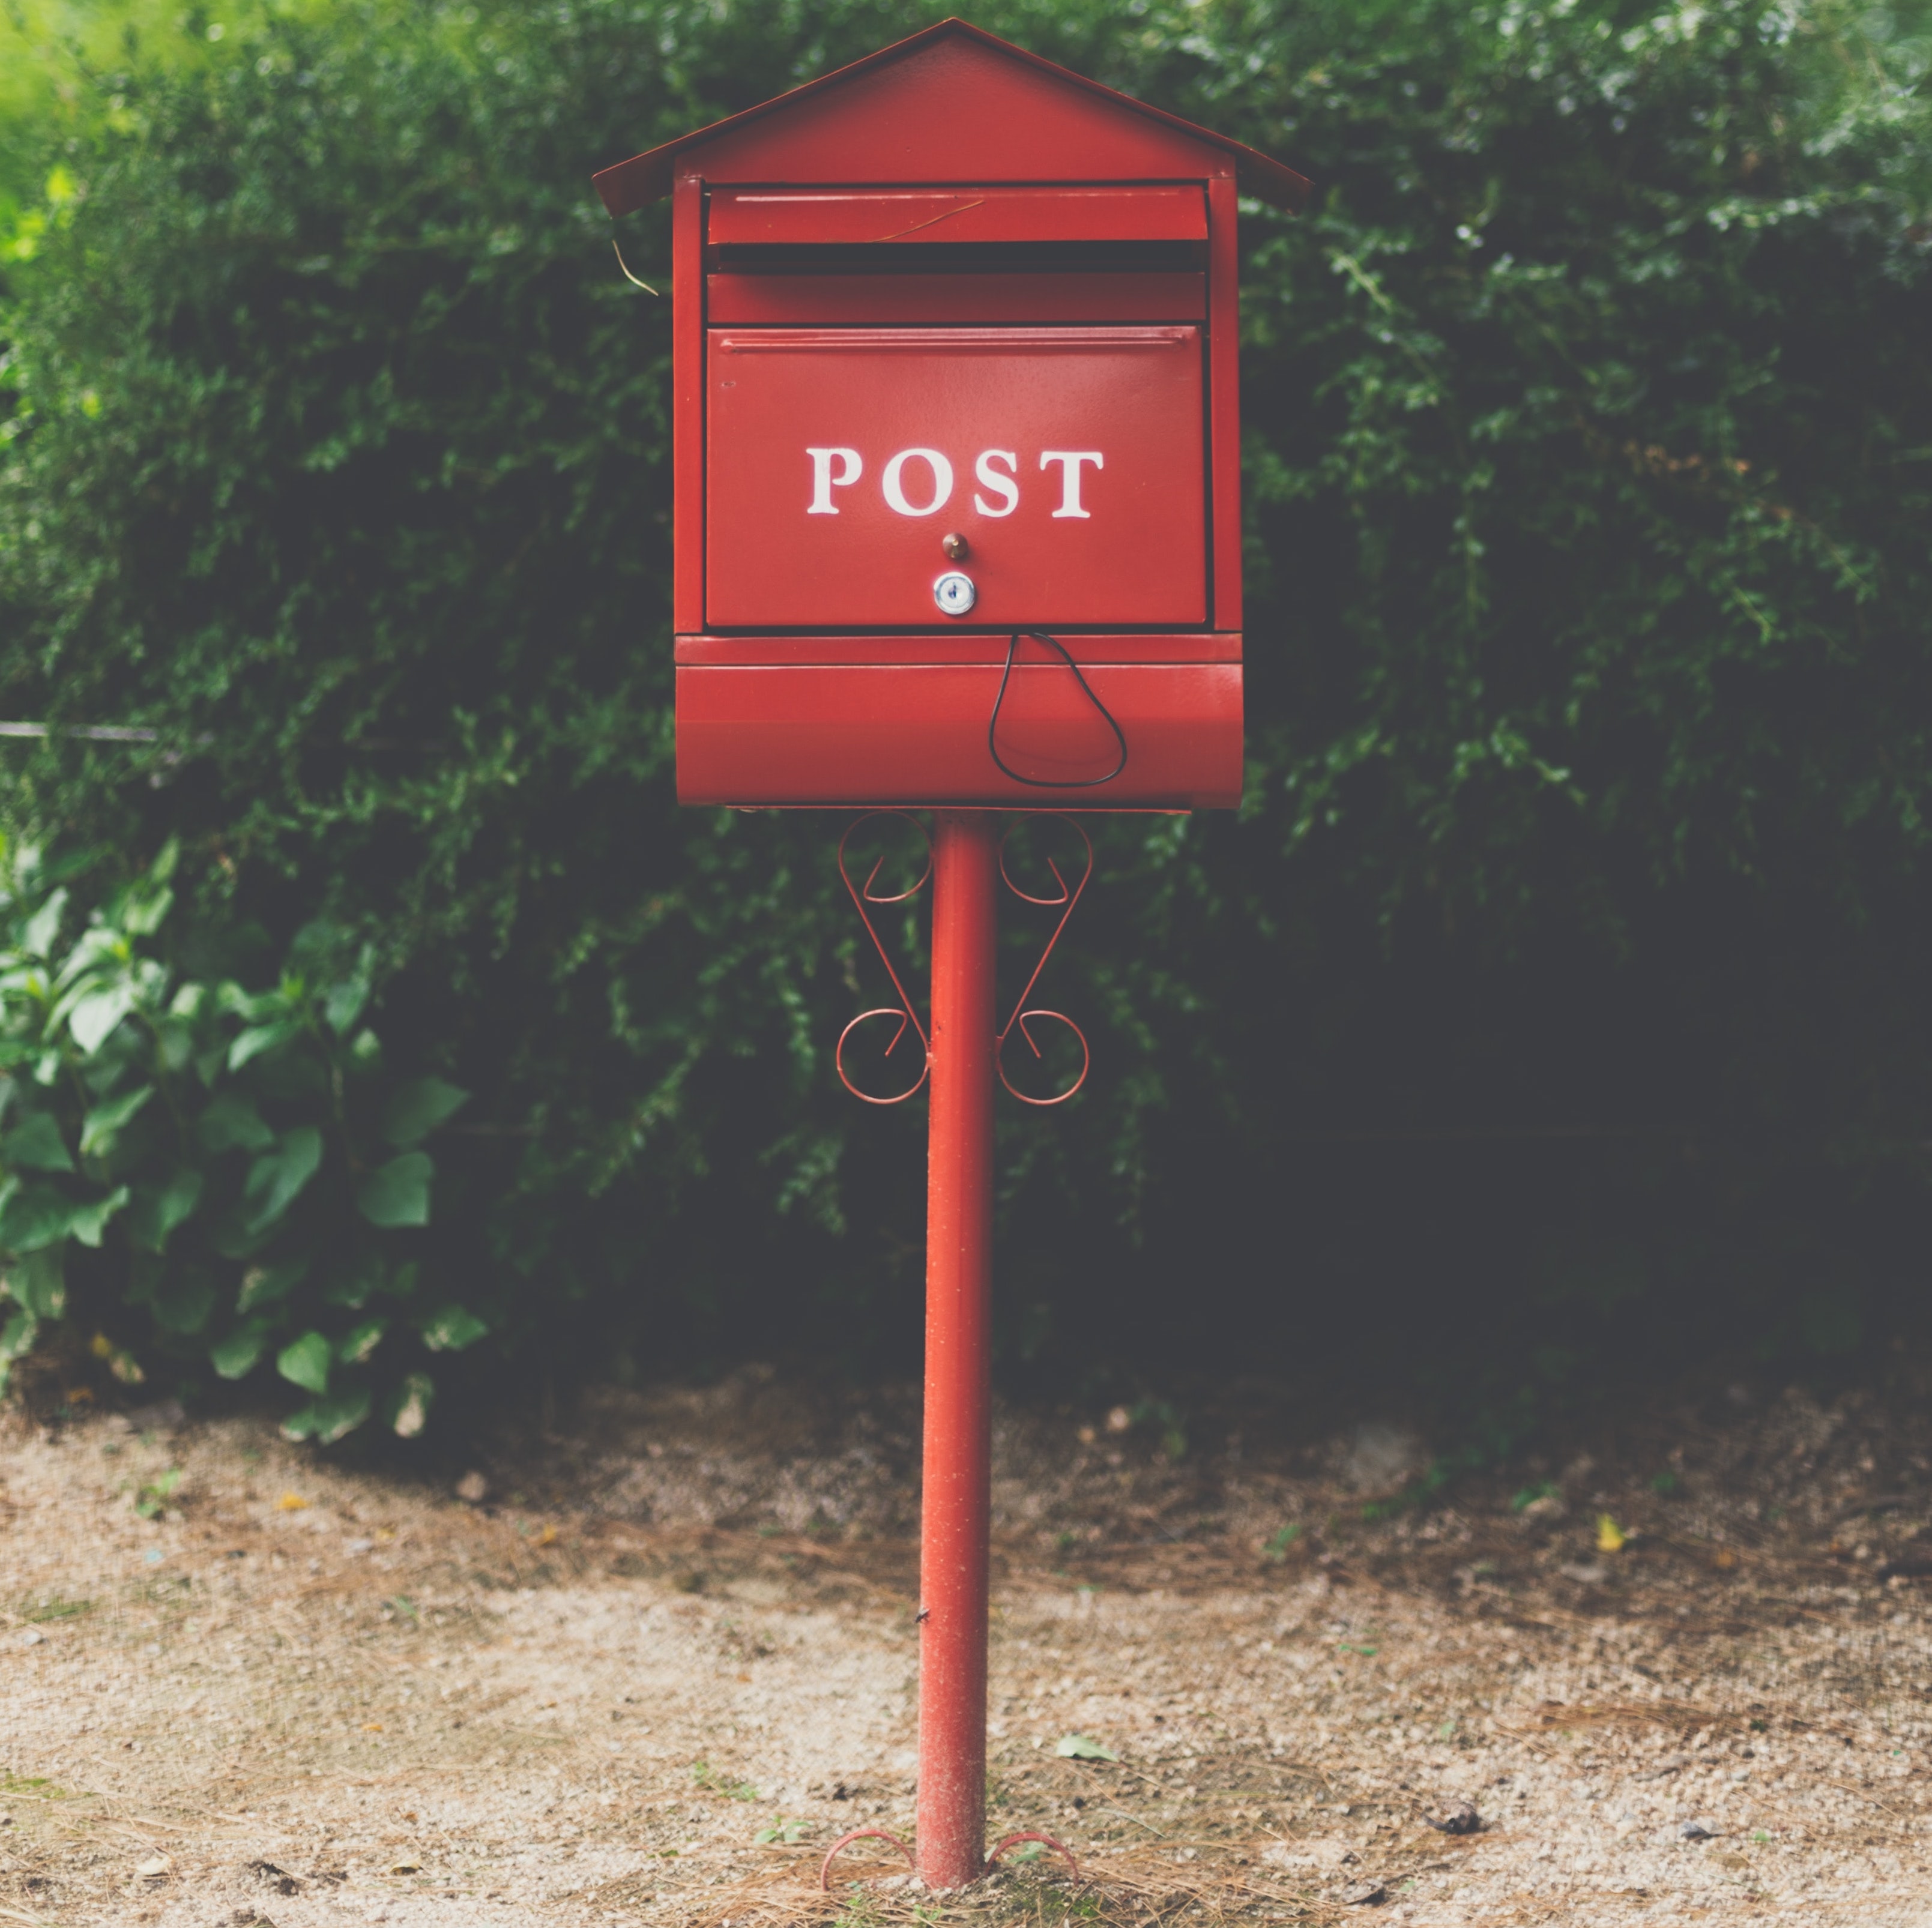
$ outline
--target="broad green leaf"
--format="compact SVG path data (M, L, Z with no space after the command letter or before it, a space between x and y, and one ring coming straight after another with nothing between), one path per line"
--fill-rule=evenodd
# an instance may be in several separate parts
M411 1152L394 1159L366 1177L357 1190L357 1205L362 1215L372 1223L383 1228L427 1225L430 1220L430 1188L434 1169L432 1160L423 1152Z
M230 1381L244 1378L259 1361L267 1342L268 1327L258 1323L241 1326L210 1349L209 1359L219 1375Z
M74 1210L70 1220L71 1234L82 1244L93 1249L100 1246L107 1222L127 1205L130 1196L130 1188L122 1184L105 1198L90 1201Z
M338 1037L346 1036L364 1009L372 991L371 976L376 952L373 945L364 946L355 971L330 988L323 1000L323 1015L327 1025Z
M488 1333L488 1326L460 1305L452 1304L445 1306L424 1322L419 1330L425 1346L433 1351L456 1351L463 1350Z
M326 1336L313 1330L302 1335L280 1351L276 1365L281 1376L304 1390L319 1395L326 1392L333 1357L332 1349Z
M257 1235L276 1222L314 1177L322 1161L322 1143L320 1130L311 1125L294 1127L284 1135L278 1150L254 1161L245 1184L241 1216L250 1232Z
M51 1246L10 1261L0 1279L0 1288L28 1313L38 1319L56 1320L65 1315L66 1296L62 1252L58 1246Z
M388 1321L380 1318L365 1321L358 1324L338 1342L336 1357L339 1363L358 1365L366 1363L376 1350L387 1330Z
M137 1248L154 1253L162 1253L172 1233L194 1213L205 1185L202 1174L193 1167L178 1166L162 1185L136 1185L127 1223L128 1237Z
M1063 1758L1118 1762L1119 1755L1084 1735L1069 1734L1063 1736L1056 1742L1054 1750L1056 1756Z
M133 897L122 912L121 920L122 928L133 936L150 936L160 928L176 901L173 890L166 887Z
M129 1194L124 1186L104 1199L76 1200L48 1184L36 1183L23 1185L8 1195L0 1210L0 1250L21 1253L34 1252L73 1235L89 1246L98 1246L106 1222L126 1203Z
M241 1093L229 1092L216 1096L203 1111L196 1125L196 1138L206 1150L217 1153L232 1148L257 1151L274 1142L274 1133L262 1119L254 1100Z
M71 1172L75 1167L62 1139L57 1121L50 1112L33 1113L0 1139L0 1163L16 1169Z
M134 1009L135 1000L133 985L124 980L88 991L74 1003L66 1015L67 1027L75 1044L84 1056L91 1057Z
M411 1081L397 1089L386 1108L382 1134L389 1144L400 1148L416 1145L468 1100L468 1092L430 1075Z
M366 1385L345 1390L332 1398L320 1399L284 1422L281 1429L284 1437L293 1441L308 1440L322 1445L333 1444L367 1420L373 1402L371 1391Z
M298 1020L283 1019L243 1030L234 1039L228 1050L227 1066L231 1072L239 1070L255 1058L281 1048L302 1036L305 1028Z
M15 1312L0 1330L0 1366L10 1363L30 1351L38 1336L40 1321L31 1313L23 1310ZM7 1381L4 1372L0 1371L0 1391L4 1391Z
M414 1372L404 1378L394 1396L391 1423L395 1435L405 1439L417 1437L425 1427L434 1392L434 1381L425 1374Z
M154 1096L155 1087L147 1084L95 1106L86 1114L82 1126L80 1151L83 1157L103 1155L111 1150L116 1135Z
M70 897L69 889L64 886L54 891L27 922L22 936L22 949L32 957L44 959L50 956L58 939Z
M280 1303L302 1282L313 1262L310 1255L302 1255L272 1266L252 1266L244 1272L237 1300L237 1314L243 1315Z

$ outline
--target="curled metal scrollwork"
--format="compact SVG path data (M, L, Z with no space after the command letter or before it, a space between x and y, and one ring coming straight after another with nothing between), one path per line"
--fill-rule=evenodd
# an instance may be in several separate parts
M907 901L922 889L932 873L932 851L930 838L916 819L904 811L872 811L854 821L842 838L837 858L840 874L900 1000L896 1007L880 1007L858 1014L842 1030L835 1051L835 1069L848 1090L866 1102L884 1106L907 1101L922 1088L930 1071L930 1040L866 908L868 904L890 905ZM882 1018L898 1020L898 1027L883 1054L890 1057L910 1029L920 1040L919 1077L905 1090L881 1097L861 1090L847 1072L843 1060L844 1050L854 1030L871 1021ZM857 831L877 817L896 817L911 825L926 845L926 863L919 877L907 889L894 893L878 894L874 887L887 858L882 853L861 884L855 882L847 863L847 847Z
M1049 857L1045 861L1058 887L1058 895L1042 897L1024 890L1014 881L1006 866L1006 847L1015 829L1027 820L1022 817L1001 840L999 854L1000 874L1007 889L1027 904L1047 907L1064 907L1004 1026L995 1035L994 1064L1001 1082L1008 1093L1022 1102L1042 1108L1064 1102L1082 1087L1090 1067L1090 1051L1082 1028L1064 1013L1027 1004L1092 874L1094 863L1090 839L1079 823L1067 819L1082 840L1085 864L1076 881L1070 885L1056 860ZM1083 1058L1078 1075L1066 1090L1048 1097L1035 1097L1018 1090L1007 1076L1003 1056L1009 1038L1017 1030L1037 1060L1044 1057L1030 1026L1037 1019L1065 1025L1079 1044Z
M930 1038L874 923L868 906L904 904L917 894L932 875L932 841L917 820L904 811L866 812L847 828L837 854L839 873L892 985L898 1003L860 1012L842 1030L835 1052L835 1069L848 1090L866 1102L884 1106L906 1102L922 1089L930 1071ZM1004 1025L994 1034L994 1063L1000 1083L1012 1096L1027 1105L1044 1108L1066 1102L1082 1087L1090 1068L1090 1051L1082 1028L1064 1013L1028 1003L1094 871L1091 840L1078 823L1052 814L1070 823L1082 840L1084 867L1070 883L1056 859L1044 859L1058 888L1054 895L1036 895L1016 883L1007 865L1007 844L1026 816L1018 817L1000 841L998 859L999 876L1007 889L1027 904L1060 910L1060 914ZM874 888L887 859L882 853L861 883L855 879L848 862L848 846L860 829L879 817L896 817L912 825L926 845L926 863L917 879L904 890L881 893ZM846 1044L859 1027L880 1018L895 1021L896 1028L883 1054L889 1057L911 1031L920 1046L919 1075L904 1090L881 1096L862 1090L848 1072L843 1060ZM1058 1024L1072 1033L1082 1051L1081 1069L1067 1088L1047 1097L1035 1096L1018 1089L1008 1076L1003 1057L1008 1042L1017 1032L1037 1061L1045 1057L1034 1029L1039 1024Z

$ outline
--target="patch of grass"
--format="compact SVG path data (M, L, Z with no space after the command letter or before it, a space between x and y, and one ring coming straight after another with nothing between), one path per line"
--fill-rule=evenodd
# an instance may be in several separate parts
M701 1759L692 1763L691 1778L694 1786L724 1795L733 1800L755 1801L760 1798L759 1790L749 1783L734 1780Z
M1300 1536L1303 1528L1299 1525L1292 1523L1282 1526L1266 1542L1262 1549L1262 1558L1277 1564L1285 1561L1288 1549Z
M135 1511L144 1519L153 1520L160 1516L178 1489L182 1477L182 1468L175 1465L140 1486L135 1500Z
M20 1618L30 1623L46 1623L76 1618L93 1611L96 1603L90 1599L70 1600L56 1594L22 1611Z

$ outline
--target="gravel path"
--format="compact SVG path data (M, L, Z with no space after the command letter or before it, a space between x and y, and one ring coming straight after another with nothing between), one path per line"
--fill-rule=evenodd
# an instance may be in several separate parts
M848 1827L910 1824L917 1650L903 1408L875 1399L760 1440L744 1410L773 1401L753 1381L721 1393L608 1399L550 1449L507 1438L459 1498L436 1486L324 1462L255 1420L178 1426L169 1413L13 1429L0 1461L0 1922L336 1928L336 1924L844 1924L1397 1921L1406 1924L1932 1924L1928 1618L1912 1537L1925 1522L1916 1433L1892 1411L1826 1409L1794 1394L1721 1424L1679 1418L1524 1489L1459 1487L1449 1508L1362 1501L1364 1471L1400 1481L1401 1453L1372 1429L1267 1459L1224 1439L1177 1464L1146 1425L1052 1414L1003 1418L992 1720L995 1825L1051 1830L1080 1857L1078 1885L1039 1861L944 1901L886 1882L887 1859L841 1864L868 1886L817 1894L818 1857ZM1101 1742L1118 1762L1063 1759L1054 1744L1070 1734ZM1460 1835L1430 1827L1466 1801L1481 1825ZM1599 1546L1606 1512L1627 1543Z

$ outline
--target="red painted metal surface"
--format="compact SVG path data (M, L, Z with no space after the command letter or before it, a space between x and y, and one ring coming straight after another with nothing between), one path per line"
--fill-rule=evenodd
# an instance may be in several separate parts
M704 498L704 366L700 348L704 337L702 255L703 183L692 178L680 180L673 197L673 439L676 514L674 532L674 612L676 631L687 634L704 627L704 524L699 506Z
M941 812L935 824L929 1118L927 1298L921 1561L921 1669L916 1841L919 1872L931 1888L954 1888L978 1878L984 1867L989 1490L989 1430L995 940L998 867L996 820L984 812Z
M1225 178L1208 184L1214 222L1211 252L1209 385L1213 514L1213 623L1220 629L1237 631L1242 627L1242 534L1240 515L1240 434L1235 184Z
M950 567L940 539L963 534L977 599L965 621L991 628L1204 622L1207 615L1201 333L1195 326L774 329L712 331L707 398L706 618L714 628L796 624L897 625L934 622L934 582Z
M958 19L948 19L797 88L602 171L595 182L610 214L620 216L663 197L681 172L743 182L1038 182L1186 178L1210 171L1238 179L1242 192L1292 211L1305 205L1310 186L1304 176L1242 143L1134 100Z
M825 274L716 272L707 276L708 315L712 325L810 324L860 325L1071 322L1198 322L1208 316L1205 274L1178 271L1133 272Z
M1037 808L1040 793L1001 775L988 755L986 733L1000 682L998 662L976 664L818 664L680 667L676 672L679 796L686 804L974 803ZM1238 664L1210 663L1090 664L1085 671L1094 691L1119 723L1130 750L1120 778L1082 796L1082 807L1234 808L1242 784L1241 675ZM1010 766L1034 778L1072 780L1102 774L1116 757L1114 742L1061 665L1025 658L1016 670L1000 722L1001 754Z
M679 665L746 665L1002 664L1007 650L1009 634L959 629L937 635L902 633L862 634L704 635L679 637L674 643L674 659ZM1066 631L1059 639L1083 667L1097 664L1241 663L1241 637L1215 632L1088 633ZM1029 650L1024 660L1048 661Z
M707 237L712 244L925 244L996 241L1204 241L1208 237L1206 212L1198 184L1166 186L1034 187L965 187L948 189L719 189L711 195Z

